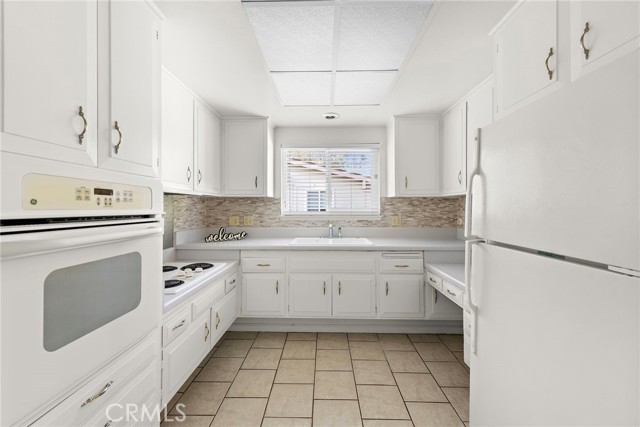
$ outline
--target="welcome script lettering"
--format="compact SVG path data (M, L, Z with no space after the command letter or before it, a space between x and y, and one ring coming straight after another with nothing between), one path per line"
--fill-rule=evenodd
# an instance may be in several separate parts
M225 227L221 227L217 234L212 234L208 235L205 239L205 243L216 242L222 242L226 241L241 240L247 238L247 234L244 230L238 233L226 233Z

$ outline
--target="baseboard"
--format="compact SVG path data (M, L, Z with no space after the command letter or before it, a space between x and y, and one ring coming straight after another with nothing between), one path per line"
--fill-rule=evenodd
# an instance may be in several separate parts
M354 319L316 319L294 318L259 318L239 317L228 330L233 331L287 332L328 332L393 333L426 333L459 334L463 333L462 321L411 320Z

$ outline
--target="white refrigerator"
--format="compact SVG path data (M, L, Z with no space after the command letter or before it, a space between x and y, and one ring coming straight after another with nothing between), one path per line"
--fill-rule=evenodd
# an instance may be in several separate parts
M534 426L640 425L640 161L639 56L638 51L576 81L480 130L477 162L468 194L467 247L467 304L472 313L470 349L470 425L475 426Z

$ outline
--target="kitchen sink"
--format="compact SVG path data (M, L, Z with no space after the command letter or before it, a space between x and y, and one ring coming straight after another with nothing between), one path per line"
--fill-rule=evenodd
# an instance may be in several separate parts
M297 237L289 245L310 246L351 246L372 245L373 243L369 239L365 238L348 237L340 238L311 237L310 237Z

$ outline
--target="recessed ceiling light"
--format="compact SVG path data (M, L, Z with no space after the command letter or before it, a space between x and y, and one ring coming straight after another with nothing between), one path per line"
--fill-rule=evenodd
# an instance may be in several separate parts
M329 112L331 113L326 113L322 114L322 117L328 120L332 120L340 118L340 115L337 113L333 113Z

